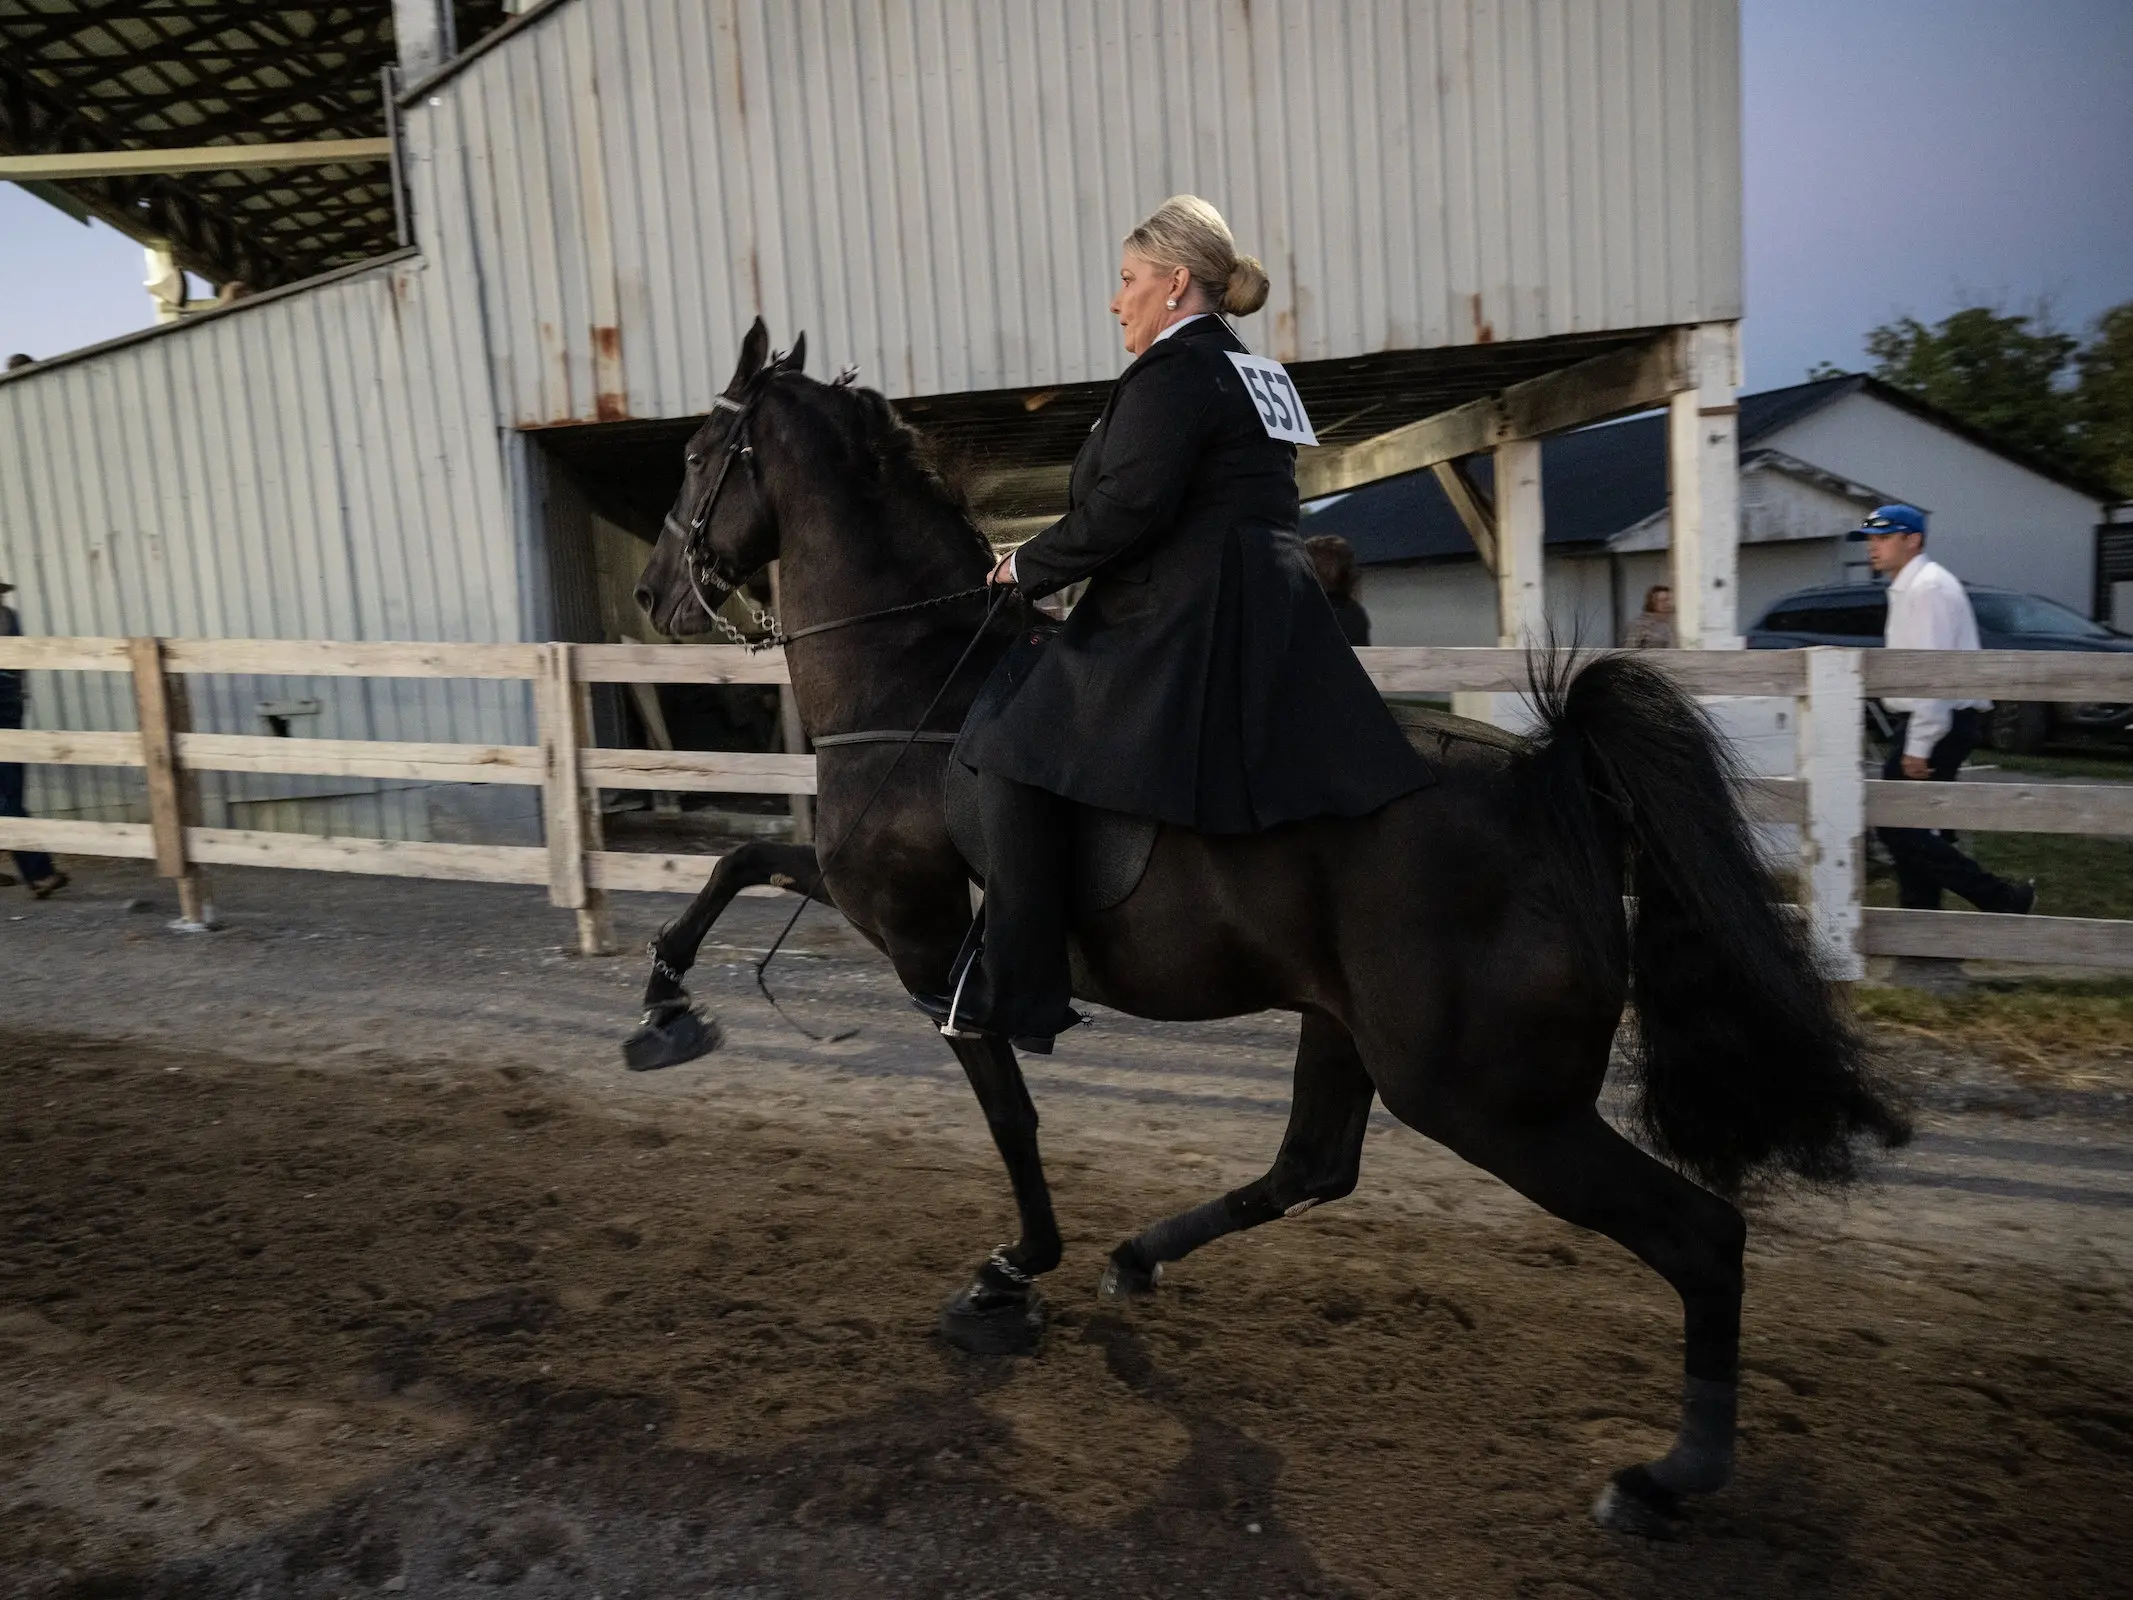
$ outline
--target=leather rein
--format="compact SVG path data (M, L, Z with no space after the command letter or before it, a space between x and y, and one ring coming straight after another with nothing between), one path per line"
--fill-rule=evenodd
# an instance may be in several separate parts
M758 377L743 401L721 395L713 399L713 409L736 412L718 471L704 500L686 525L670 510L662 527L681 541L683 570L694 597L715 629L752 654L783 647L797 640L987 595L990 585L983 584L946 594L788 630L773 612L757 603L742 587L753 574L731 575L720 555L709 547L709 524L736 462L745 462L758 497L770 510L753 448L747 430L765 383ZM752 639L724 617L720 609L726 597L738 594L763 635ZM847 387L857 376L857 367L843 371L831 386ZM715 604L706 589L719 596Z

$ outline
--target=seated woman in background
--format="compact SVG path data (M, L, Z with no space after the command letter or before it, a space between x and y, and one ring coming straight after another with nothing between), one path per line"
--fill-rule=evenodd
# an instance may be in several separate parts
M1343 635L1350 646L1367 646L1370 642L1370 624L1367 612L1354 595L1357 573L1352 546L1344 537L1332 534L1311 536L1305 543L1317 580L1332 605Z

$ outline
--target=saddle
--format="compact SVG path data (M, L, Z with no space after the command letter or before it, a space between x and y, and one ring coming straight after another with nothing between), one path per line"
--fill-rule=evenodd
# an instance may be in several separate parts
M1130 896L1144 877L1162 822L1095 807L1074 807L1074 835L1070 911L1075 920L1116 907ZM1387 706L1412 748L1434 765L1496 765L1531 748L1531 741L1520 735L1432 707L1391 703ZM977 775L952 758L946 764L944 791L945 822L952 842L981 884L988 875L978 810Z

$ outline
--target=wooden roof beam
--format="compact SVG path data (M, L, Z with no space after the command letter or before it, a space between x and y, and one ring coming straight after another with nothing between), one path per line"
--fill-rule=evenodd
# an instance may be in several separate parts
M1684 330L1669 330L1651 339L1512 385L1502 391L1351 445L1299 452L1298 491L1308 500L1477 454L1511 440L1536 438L1664 403L1672 394L1695 386Z
M390 141L385 138L367 138L123 151L0 156L0 180L70 181L99 178L377 162L390 160Z

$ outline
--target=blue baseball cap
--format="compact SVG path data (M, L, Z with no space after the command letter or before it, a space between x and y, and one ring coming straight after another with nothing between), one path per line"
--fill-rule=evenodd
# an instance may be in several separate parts
M1873 534L1916 533L1923 537L1926 533L1926 513L1915 506L1903 503L1894 503L1878 507L1859 527L1846 535L1848 541L1863 541Z

